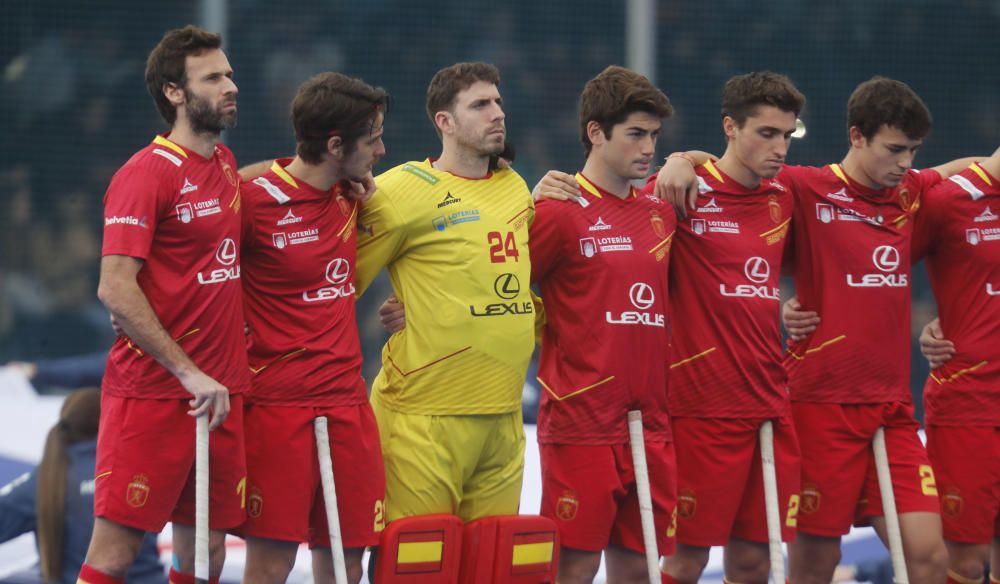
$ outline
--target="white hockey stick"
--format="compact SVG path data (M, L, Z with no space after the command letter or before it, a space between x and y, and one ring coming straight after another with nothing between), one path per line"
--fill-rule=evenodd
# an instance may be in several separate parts
M336 495L331 453L329 444L328 421L323 415L314 419L314 429L316 439L319 465L333 560L334 575L336 584L346 584L347 580L346 568Z
M779 584L785 584L785 571L782 544L782 532L774 450L773 423L769 420L765 420L759 430L759 434L762 468L768 541L772 576L772 582Z
M652 504L643 430L642 417L641 411L634 410L627 413L630 444L636 483L647 568L651 584L661 582L659 567L659 556L656 539L656 531Z
M896 584L908 584L908 577L903 548L898 514L896 508L883 426L876 431L873 442L874 457L886 526L890 554L894 573L893 580Z
M195 538L194 561L194 577L199 584L208 582L210 569L209 546L209 414L206 413L196 418L195 469Z

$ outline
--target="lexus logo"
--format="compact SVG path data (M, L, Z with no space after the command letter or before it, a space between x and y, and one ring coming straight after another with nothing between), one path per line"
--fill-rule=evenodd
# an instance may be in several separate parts
M516 298L519 294L521 289L518 278L514 274L506 273L497 277L494 283L494 291L500 298L508 300Z
M234 240L230 238L226 238L221 243L216 253L216 258L219 263L227 266L231 265L235 262L237 254L237 248Z
M746 277L752 282L760 284L767 282L770 275L770 268L768 262L763 258L755 256L748 259L745 264L744 268Z
M900 256L898 250L891 246L879 246L874 250L872 258L874 265L880 270L884 272L890 272L894 271L899 267L900 261Z
M335 258L334 260L330 261L326 267L326 279L331 283L337 285L344 283L350 275L350 265L348 261L342 258Z
M631 286L629 293L630 299L633 305L640 310L644 310L651 307L655 300L655 295L652 287L645 283L641 282L637 282Z

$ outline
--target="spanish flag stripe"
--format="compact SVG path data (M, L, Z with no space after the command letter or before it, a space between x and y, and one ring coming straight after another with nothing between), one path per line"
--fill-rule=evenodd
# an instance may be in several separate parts
M441 562L443 553L443 541L435 541L400 543L397 552L397 564L426 563Z
M543 531L541 532L518 534L514 536L513 541L514 545L550 542L554 541L556 535L551 531Z
M576 173L575 177L578 182L583 189L592 195L598 198L603 198L596 187L580 173Z
M540 543L520 544L514 544L512 566L523 566L535 564L546 564L551 562L554 546L552 541Z
M163 146L172 150L184 158L188 158L186 151L181 147L163 136L157 135L152 142L158 145Z
M295 179L282 167L278 163L276 159L272 165L270 169L273 172L286 183L295 188L298 188L298 185Z

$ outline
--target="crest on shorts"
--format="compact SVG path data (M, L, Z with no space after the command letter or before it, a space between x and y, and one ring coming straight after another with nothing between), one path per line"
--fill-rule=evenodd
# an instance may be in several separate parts
M695 516L697 509L697 499L693 490L687 489L682 489L679 493L677 507L677 514L682 518L689 519Z
M556 506L556 516L563 521L572 521L576 517L579 505L579 502L574 493L566 491L557 501Z
M777 224L781 222L782 215L781 211L781 207L775 195L770 195L768 198L768 205L770 217L773 222Z
M942 510L944 514L953 517L961 514L964 507L964 500L957 489L949 489L947 493L942 498Z
M815 513L819 510L821 501L821 494L815 485L805 485L802 490L800 508L801 512L805 514L811 514Z
M133 477L132 481L128 484L126 492L126 501L129 506L136 508L141 508L146 504L150 490L148 477L143 474L138 474Z
M652 228L656 236L661 239L665 238L667 235L664 222L659 212L655 210L650 210L650 220Z
M251 492L248 498L247 509L248 516L255 519L261 515L263 504L263 498L258 488L251 488Z

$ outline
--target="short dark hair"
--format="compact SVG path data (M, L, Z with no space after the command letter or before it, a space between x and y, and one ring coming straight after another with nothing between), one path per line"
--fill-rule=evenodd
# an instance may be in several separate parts
M441 111L453 111L457 95L477 82L482 81L496 85L500 83L499 71L494 65L480 62L458 63L442 69L435 74L428 86L426 105L428 115L439 136L441 132L435 121L435 115Z
M587 130L588 122L595 121L600 125L605 136L610 138L613 126L624 122L633 112L645 112L663 119L670 117L673 113L672 105L666 95L644 76L627 68L613 65L606 68L599 74L587 82L581 95L580 112L581 138L586 156L590 154L592 147Z
M291 117L297 141L296 153L303 161L313 164L321 163L330 136L341 136L346 153L352 153L360 136L371 133L379 112L385 113L388 97L386 91L372 86L359 79L333 72L326 72L314 76L300 86L293 100Z
M805 106L806 98L795 86L788 77L771 71L761 71L735 76L727 81L724 87L721 112L722 116L732 118L738 127L742 127L748 118L755 115L758 107L764 105L772 106L786 112L790 112L798 116Z
M145 83L160 115L168 125L172 126L176 120L177 114L175 106L168 100L163 91L165 85L172 83L180 87L185 87L187 82L186 73L186 57L197 56L206 51L221 48L222 40L219 34L209 32L193 25L189 25L182 28L168 31L150 53L147 60L145 72Z
M871 140L883 125L901 130L910 140L923 139L930 133L933 121L929 110L921 98L904 82L879 76L876 76L860 84L852 93L848 101L848 130L855 126L866 139Z

